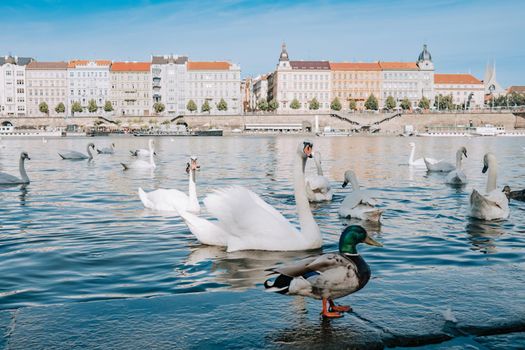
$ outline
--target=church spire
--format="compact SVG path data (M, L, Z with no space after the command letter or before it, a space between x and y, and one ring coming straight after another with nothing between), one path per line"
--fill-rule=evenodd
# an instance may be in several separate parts
M286 44L283 42L280 56L279 61L289 61L288 52L287 54Z

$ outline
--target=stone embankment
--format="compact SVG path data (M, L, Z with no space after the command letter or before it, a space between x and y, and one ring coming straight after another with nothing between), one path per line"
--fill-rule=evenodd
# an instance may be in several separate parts
M160 116L146 117L122 117L105 119L97 117L48 118L44 117L9 118L2 118L1 122L8 121L18 128L36 127L41 128L45 126L53 129L58 128L64 128L68 125L77 125L83 127L91 127L97 123L118 127L107 120L118 121L120 127L142 128L155 127L168 122L175 123L184 121L190 128L198 129L221 128L227 130L244 129L245 124L298 124L315 129L315 114L280 115L258 114L249 115L218 115L171 117ZM370 113L355 113L351 114L341 114L337 117L331 114L317 114L320 130L327 126L336 129L359 129L364 126L378 127L381 133L401 133L405 125L412 125L417 131L423 131L428 127L463 125L467 125L471 122L476 126L486 124L502 125L508 130L513 130L516 124L525 124L525 118L517 117L511 113L454 113L444 114L426 113L422 114Z

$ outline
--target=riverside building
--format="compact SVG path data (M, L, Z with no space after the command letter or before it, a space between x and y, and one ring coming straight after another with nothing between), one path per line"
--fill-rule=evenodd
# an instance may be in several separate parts
M9 56L0 57L0 116L5 117L25 117L27 114L26 89L26 66L33 61L33 58L27 57L18 57L9 55Z
M151 113L152 100L151 95L152 91L151 62L113 62L110 69L110 78L111 82L110 99L114 112L116 116L149 116Z
M152 106L157 103L164 105L165 110L160 114L177 116L186 112L186 82L187 78L186 69L186 64L189 59L185 56L163 55L165 56L152 56L151 68L152 86Z
M484 104L484 94L485 90L483 82L469 74L434 74L434 89L436 96L441 95L445 96L450 95L452 98L454 104L472 108L481 108Z
M377 98L379 106L383 106L381 93L382 73L380 64L376 62L372 63L349 63L345 62L341 63L330 62L330 66L332 77L332 98L338 98L341 104L343 112L349 110L350 101L355 100L357 109L364 110L364 103L372 93Z
M84 110L81 114L85 115L89 115L87 108L90 100L94 100L100 112L103 107L105 102L109 100L110 86L110 78L109 76L111 61L107 60L74 60L69 62L68 67L68 110L71 111L71 107L74 102L79 102Z
M68 62L41 62L33 61L26 66L26 93L27 109L28 115L32 117L41 116L48 116L55 117L67 115L68 109L68 97L67 92L68 88L67 79L67 74ZM39 107L41 103L46 103L48 107L48 114L41 112ZM56 112L57 107L61 102L64 107L64 112Z

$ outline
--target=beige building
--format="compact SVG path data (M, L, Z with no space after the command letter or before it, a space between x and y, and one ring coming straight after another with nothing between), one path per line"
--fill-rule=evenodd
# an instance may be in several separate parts
M59 116L63 116L67 114L68 97L67 92L68 87L67 82L67 72L68 62L39 62L33 61L26 66L27 105L28 115L34 117L46 115L39 110L39 106L43 101L48 105L49 115L54 117ZM61 113L56 112L55 109L61 102L65 108L65 112Z
M110 69L110 100L116 116L150 116L152 109L152 101L151 94L152 90L151 67L151 62L113 62Z
M379 63L349 63L345 62L341 63L330 62L330 66L332 77L332 98L337 97L341 103L343 112L349 110L349 106L350 100L355 100L357 109L364 110L364 103L372 93L378 100L379 106L382 106L381 84L381 68Z
M436 96L439 95L447 96L448 95L452 96L454 104L472 108L476 108L483 107L484 103L484 94L485 90L483 82L469 74L434 74L434 89Z

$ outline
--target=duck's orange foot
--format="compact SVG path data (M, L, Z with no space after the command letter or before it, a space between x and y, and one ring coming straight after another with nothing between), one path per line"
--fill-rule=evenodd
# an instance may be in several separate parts
M343 317L343 314L339 312L335 312L325 311L320 313L325 318L338 318Z
M329 310L331 311L340 312L352 312L352 308L350 306L338 305L337 305L333 304L335 305L331 305Z

